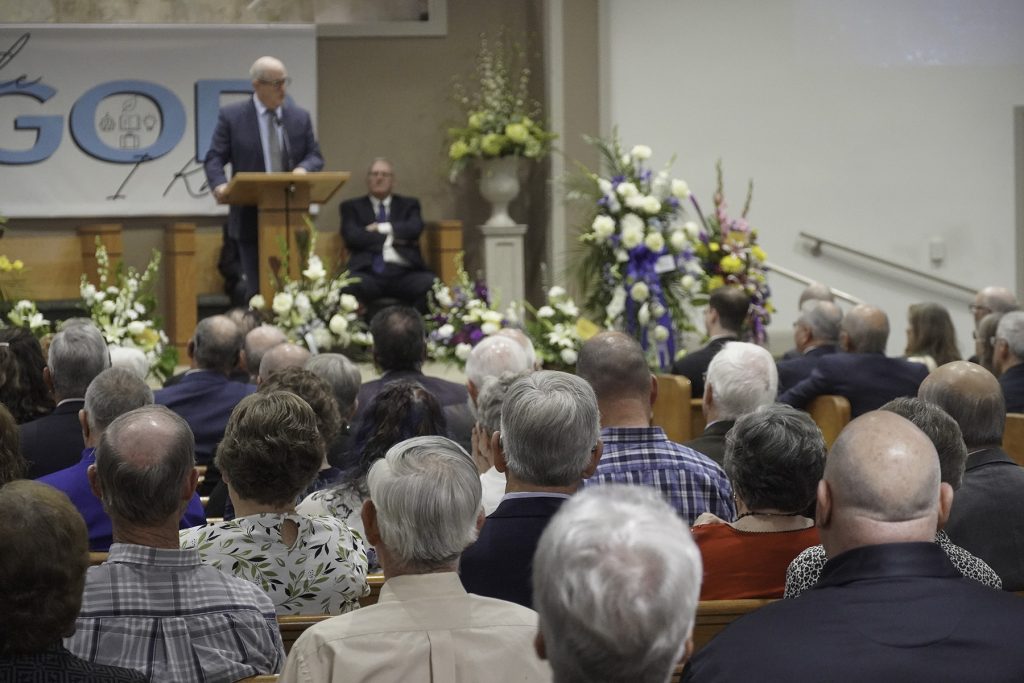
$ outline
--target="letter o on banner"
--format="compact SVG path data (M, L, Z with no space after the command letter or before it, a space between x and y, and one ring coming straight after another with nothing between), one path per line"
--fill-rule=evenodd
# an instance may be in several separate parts
M156 159L172 151L184 135L186 123L186 115L184 107L178 98L171 90L151 82L131 80L118 80L100 84L90 89L78 99L72 108L70 116L70 131L77 145L90 156L106 161L118 163L135 163L144 157ZM146 148L124 150L112 147L102 141L96 131L95 124L96 110L105 98L118 94L131 94L144 96L154 102L161 115L162 122L161 129L156 141Z

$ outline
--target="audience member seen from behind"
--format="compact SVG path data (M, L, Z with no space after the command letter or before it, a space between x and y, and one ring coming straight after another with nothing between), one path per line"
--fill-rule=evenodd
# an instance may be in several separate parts
M952 417L936 405L915 397L902 397L885 404L880 410L895 413L907 419L920 429L933 443L939 458L941 480L950 485L955 494L962 484L967 452L959 427ZM817 545L808 548L795 558L787 570L785 598L795 597L816 584L827 560L823 545ZM947 555L950 561L963 576L999 590L1002 585L1001 579L988 564L953 543L943 529L935 534L935 541Z
M705 346L688 354L673 363L672 373L685 376L691 380L691 397L700 398L704 392L704 375L712 358L719 352L726 342L739 340L749 312L750 297L742 287L728 285L716 289L710 293L708 304L704 311L704 323L709 341Z
M788 564L803 550L818 543L818 534L813 520L804 515L813 503L818 482L823 471L826 448L820 431L808 414L776 403L739 418L727 437L725 469L730 478L737 503L737 518L731 524L707 513L697 520L692 532L703 557L705 576L701 592L701 600L783 597Z
M242 400L233 412L215 457L237 517L180 532L181 549L196 549L204 564L255 583L269 595L279 614L338 614L358 608L358 598L369 592L366 582L367 567L364 544L342 520L325 516L307 516L296 513L295 502L318 472L324 458L324 443L317 429L316 415L308 403L289 391L262 390Z
M349 464L348 456L351 445L351 426L357 406L357 396L362 381L359 369L344 355L336 353L325 353L315 355L307 361L305 368L325 380L329 385L335 398L340 417L339 433L333 442L328 443L328 461L333 467L344 468Z
M534 601L540 622L535 646L539 656L551 664L555 681L667 682L677 664L686 661L693 649L692 634L701 581L701 556L682 520L653 490L614 484L583 491L563 506L542 535L534 562Z
M0 548L0 603L4 608L4 627L0 631L0 681L34 681L96 683L149 680L138 671L88 662L73 655L63 645L61 639L74 633L89 561L86 530L82 519L65 495L46 485L30 481L16 481L0 488Z
M529 370L521 373L504 372L500 377L486 377L476 398L477 408L477 422L474 427L473 440L473 457L481 471L482 503L485 515L490 515L499 505L506 492L507 482L505 472L499 472L495 466L495 453L492 447L494 434L499 433L501 429L501 414L505 398L510 387L520 378L533 370Z
M51 413L55 406L52 395L43 378L43 370L46 364L39 342L32 333L23 328L10 327L0 329L0 403L7 407L19 425Z
M28 469L28 465L20 452L19 431L13 416L5 406L0 403L0 486L14 480L24 478Z
M1013 311L1005 314L999 322L996 332L993 350L993 366L1003 393L1008 413L1024 413L1024 311Z
M956 333L948 310L939 304L927 302L913 304L909 307L908 316L907 341L905 352L907 360L925 364L930 371L943 364L961 359L956 340Z
M1000 312L985 315L978 324L973 334L975 347L975 356L974 361L995 375L997 374L994 362L994 347L995 337L998 325L1004 314Z

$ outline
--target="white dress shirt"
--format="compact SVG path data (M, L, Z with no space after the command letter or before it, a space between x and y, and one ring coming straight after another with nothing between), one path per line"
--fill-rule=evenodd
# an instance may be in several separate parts
M382 251L383 260L387 263L392 263L407 267L410 265L408 261L399 255L395 249L393 243L394 238L393 231L393 227L390 220L385 222L377 222L377 231L386 236ZM370 198L375 217L380 215L380 205L383 204L385 208L385 213L390 219L390 209L392 197L390 195L382 200L371 195Z

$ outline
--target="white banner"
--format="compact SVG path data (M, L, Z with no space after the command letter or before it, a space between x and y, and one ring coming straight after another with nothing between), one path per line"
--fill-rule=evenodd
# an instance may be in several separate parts
M233 27L229 26L4 26L0 26L0 214L11 217L146 216L219 214L227 211L214 203L207 190L201 162L211 140L219 106L252 93L248 69L258 56L272 55L284 61L292 81L288 96L316 117L316 47L314 26Z

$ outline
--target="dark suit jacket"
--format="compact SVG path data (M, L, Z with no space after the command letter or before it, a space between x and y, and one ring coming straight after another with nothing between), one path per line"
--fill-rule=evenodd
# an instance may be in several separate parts
M706 427L702 435L683 444L707 456L721 466L724 461L725 439L727 432L735 425L735 420L719 420Z
M386 236L377 232L368 232L365 227L377 221L369 195L342 202L340 206L341 222L341 233L349 253L348 270L354 271L371 269L374 255L381 253ZM408 262L412 268L420 270L427 269L419 248L419 239L424 228L419 201L415 198L392 194L388 218L393 230L393 245L397 253Z
M827 561L817 585L796 598L774 602L730 624L696 655L684 674L683 681L827 681L835 683L871 681L878 683L910 681L1020 681L1024 670L1024 651L1018 639L1024 626L1024 600L966 579L953 567L939 544L927 542L878 545L856 548Z
M987 562L1002 580L1004 591L1024 591L1024 469L1018 465L999 447L973 453L968 457L962 485L955 493L946 531L954 543Z
M217 445L223 437L225 427L232 410L242 399L255 391L255 386L229 380L226 376L214 371L201 370L186 375L178 384L158 390L154 394L155 403L166 406L186 420L194 433L196 442L196 462L205 466L211 462Z
M803 409L811 400L820 395L842 395L850 401L852 417L877 409L893 398L916 395L919 386L929 372L925 365L898 358L890 358L880 353L847 353L843 352L824 356L819 359L818 364L807 379L800 382L779 396L779 401Z
M686 376L691 382L691 398L702 398L704 391L704 382L703 375L707 370L711 360L722 348L728 341L737 341L737 337L720 337L709 342L702 348L687 354L682 358L674 362L672 369L673 374Z
M838 349L835 345L824 345L809 350L803 354L798 354L794 357L777 361L778 379L778 392L781 394L809 376L818 363L821 357L836 353Z
M1024 412L1024 364L1012 367L1001 374L999 378L999 383L1002 389L1006 404L1006 411L1016 413Z
M476 542L464 551L460 563L460 576L467 592L517 603L532 608L532 590L531 577L533 556L540 537L550 520L565 502L565 498L544 496L504 499L487 519Z
M27 478L34 479L74 465L80 460L84 444L78 413L84 406L84 399L72 399L56 407L51 414L23 424L19 426L21 452L29 464Z
M256 107L251 98L221 108L209 150L204 161L205 174L211 189L227 181L225 166L230 163L234 172L266 172ZM324 164L314 133L309 113L288 100L281 108L281 121L285 132L284 149L288 158L287 170L292 170L300 166L311 172L320 171ZM228 228L229 237L249 242L256 242L257 211L255 206L230 206Z

